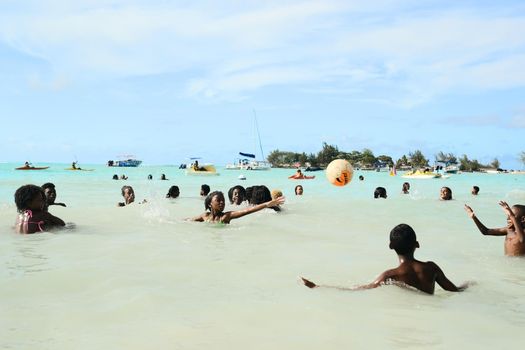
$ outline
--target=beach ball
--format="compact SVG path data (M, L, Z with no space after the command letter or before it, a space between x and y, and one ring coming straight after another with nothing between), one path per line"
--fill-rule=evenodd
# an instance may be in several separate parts
M350 163L346 160L342 159L336 159L329 163L326 169L326 177L333 185L338 186L344 186L348 184L352 180L353 174L353 168Z

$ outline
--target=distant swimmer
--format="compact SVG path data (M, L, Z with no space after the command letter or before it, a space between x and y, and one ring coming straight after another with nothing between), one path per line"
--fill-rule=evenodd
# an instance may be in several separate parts
M452 200L452 190L448 187L442 187L440 191L440 200Z
M410 183L406 182L404 182L402 186L402 193L405 194L409 194L410 187Z
M46 207L43 209L47 211L49 206L53 205L57 205L61 206L66 207L66 203L57 203L55 202L57 194L56 192L55 185L52 183L46 183L41 186L44 191L44 192L46 199Z
M219 191L216 191L209 194L206 198L204 203L206 212L198 216L191 219L192 221L205 222L214 222L228 224L231 220L236 219L263 209L277 206L285 202L284 197L280 197L274 200L273 200L241 210L224 212L225 204L225 199L223 193Z
M289 176L289 179L313 179L316 177L314 176L305 176L299 168L294 175Z
M131 186L126 185L121 188L121 194L124 199L124 202L121 202L117 203L118 208L119 207L123 207L131 204L134 203L135 199L135 194L133 189L132 186ZM141 204L145 203L147 202L145 199L138 203Z
M372 283L352 288L322 285L318 285L304 278L301 278L304 285L310 288L324 287L327 288L334 288L342 290L351 290L372 289L384 285L393 284L403 286L409 286L429 294L434 294L435 286L436 281L444 290L454 292L459 292L467 289L467 284L457 286L448 279L438 265L431 261L425 262L419 261L414 258L415 249L420 247L414 231L408 224L400 224L393 228L390 233L390 242L389 247L396 251L400 263L398 267L385 271Z
M162 174L160 178L160 180L169 180L167 179L165 174Z
M200 196L202 197L206 197L210 192L210 186L206 184L202 184L201 187L200 192Z
M166 198L170 198L175 199L173 198L178 198L180 194L180 191L178 186L175 185L170 187L167 194L166 193Z
M256 206L260 204L265 203L272 200L273 199L270 191L268 187L264 185L261 185L257 186L253 186L253 187L250 204ZM281 207L278 205L274 206L268 207L272 209L277 212L281 211Z
M46 204L46 199L44 191L41 187L34 185L24 185L17 189L14 195L18 213L19 213L15 227L16 231L19 233L28 234L42 232L51 229L65 226L64 221L45 210Z
M498 236L506 236L504 246L505 255L512 256L525 256L525 237L524 232L525 228L525 205L513 205L511 208L505 201L500 201L499 203L507 217L507 226L499 228L487 228L477 217L471 207L465 204L465 210L468 216L472 219L479 230L483 235Z
M301 185L296 185L294 191L295 191L295 195L298 196L302 196L304 191L303 186Z
M477 186L473 186L471 192L472 195L478 195L479 193L480 188Z
M243 203L246 199L246 191L243 186L237 185L235 186L230 188L228 192L228 196L230 203L230 204L239 205Z
M387 193L385 188L383 187L377 187L374 192L374 198L376 199L381 198L386 199L387 197Z

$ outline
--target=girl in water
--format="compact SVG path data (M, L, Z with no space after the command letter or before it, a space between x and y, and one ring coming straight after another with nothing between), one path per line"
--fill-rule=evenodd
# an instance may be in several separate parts
M261 210L267 208L275 207L284 203L285 199L284 197L280 197L274 200L272 200L241 210L224 212L225 204L225 198L222 192L218 191L214 191L207 196L204 203L205 208L207 211L200 215L191 219L191 221L206 222L217 222L227 224L232 220Z
M15 193L15 202L19 213L15 228L18 233L29 234L39 232L43 232L47 229L66 226L65 225L64 221L59 218L54 216L45 210L46 204L45 194L41 187L34 185L26 185L19 188Z

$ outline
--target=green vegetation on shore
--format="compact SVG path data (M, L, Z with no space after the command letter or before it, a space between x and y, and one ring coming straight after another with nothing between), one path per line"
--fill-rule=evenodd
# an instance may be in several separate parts
M311 153L310 154L276 150L271 151L266 160L274 167L288 167L301 166L324 167L334 159L347 159L354 167L366 169L372 169L378 167L396 165L398 169L407 168L421 168L430 166L429 161L420 150L416 150L401 157L394 162L391 156L385 155L375 156L372 150L366 148L361 151L354 150L350 152L340 151L337 146L328 144L324 142L322 148L317 154ZM499 169L500 165L500 161L496 158L489 164L481 164L477 159L471 159L465 154L458 159L454 154L450 153L439 152L435 157L435 161L441 163L458 165L460 171L479 171L485 168ZM525 152L521 152L519 156L521 161L525 166Z

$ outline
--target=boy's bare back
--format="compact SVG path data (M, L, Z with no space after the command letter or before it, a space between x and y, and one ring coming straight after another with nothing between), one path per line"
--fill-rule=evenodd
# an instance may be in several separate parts
M447 279L443 272L435 262L423 262L413 259L415 260L406 260L403 262L396 268L386 271L375 280L370 287L375 287L381 284L387 283L391 281L400 282L415 288L429 294L433 294L435 289L435 284L436 282L444 289L448 291L459 291L462 289L455 286L451 281Z

